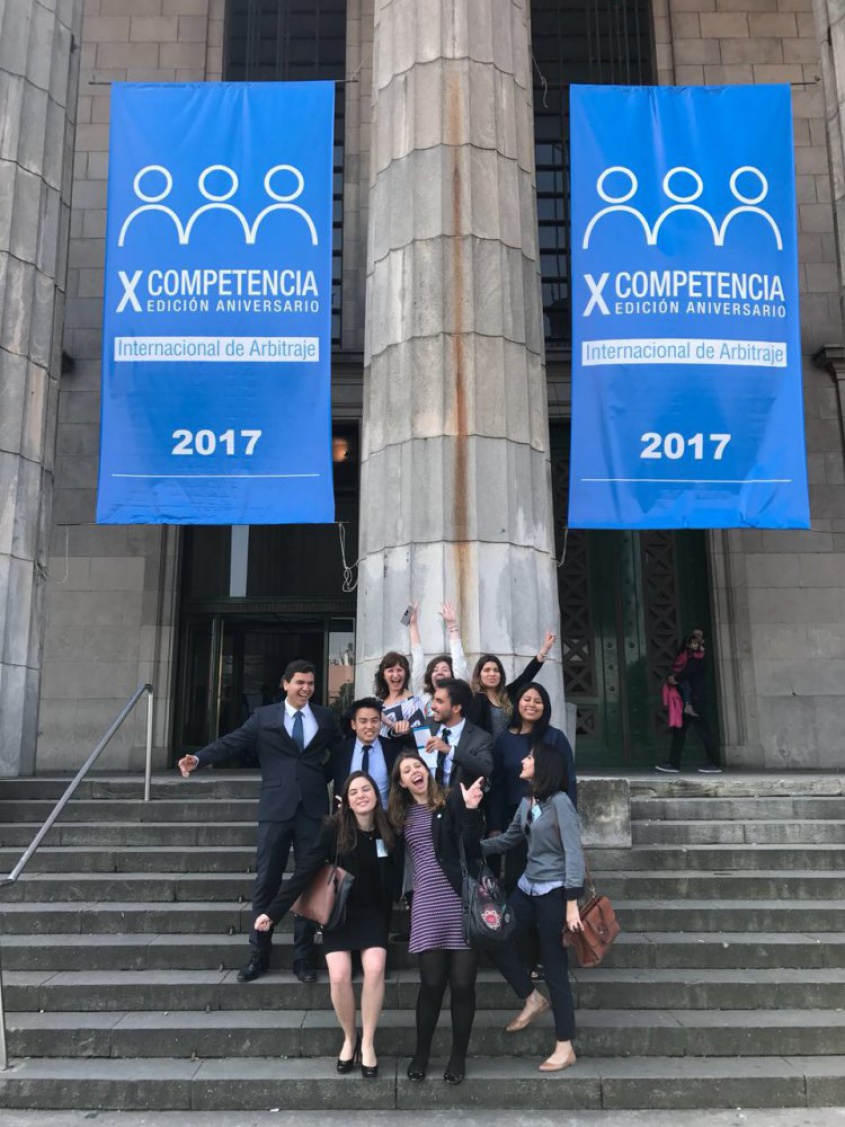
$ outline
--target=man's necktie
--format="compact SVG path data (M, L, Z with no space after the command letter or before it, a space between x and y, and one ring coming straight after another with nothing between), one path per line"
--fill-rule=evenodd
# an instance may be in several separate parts
M304 726L302 712L296 711L293 718L292 737L301 752L304 751L305 744L304 737Z
M370 769L370 752L372 748L372 745L363 745L362 750L361 771L368 774Z
M437 762L435 774L435 781L442 786L446 785L445 774L445 765L448 752L438 751L437 756ZM449 729L444 727L440 737L448 746L449 743Z

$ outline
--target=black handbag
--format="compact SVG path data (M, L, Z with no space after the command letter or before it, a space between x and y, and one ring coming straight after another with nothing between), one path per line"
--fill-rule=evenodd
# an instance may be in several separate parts
M462 920L464 941L471 947L482 950L497 947L513 938L517 924L513 910L495 877L485 863L481 863L478 876L472 876L468 871L463 840L460 844L460 857L462 877Z

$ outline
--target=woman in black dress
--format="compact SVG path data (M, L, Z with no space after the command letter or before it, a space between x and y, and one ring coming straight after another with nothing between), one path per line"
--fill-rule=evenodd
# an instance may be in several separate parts
M381 803L378 789L372 777L359 771L348 776L340 796L338 812L326 819L318 845L298 863L291 879L283 883L273 901L255 923L256 930L266 930L278 923L326 862L336 862L353 876L345 923L323 934L323 948L329 973L332 1003L345 1037L337 1065L338 1072L347 1073L360 1061L363 1077L374 1078L379 1071L373 1042L383 1003L385 969L394 886L393 846L394 836ZM356 1006L352 983L352 951L360 951L364 979L361 995L362 1032L356 1033Z

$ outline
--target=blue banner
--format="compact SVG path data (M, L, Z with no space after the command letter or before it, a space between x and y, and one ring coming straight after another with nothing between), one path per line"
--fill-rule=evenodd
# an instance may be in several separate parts
M809 527L809 513L804 443L791 102L788 86L683 87L572 87L571 93L573 393L569 524L579 528Z
M101 443L97 520L101 523L244 524L333 522L330 398L334 85L314 83L115 84L112 89L103 340Z

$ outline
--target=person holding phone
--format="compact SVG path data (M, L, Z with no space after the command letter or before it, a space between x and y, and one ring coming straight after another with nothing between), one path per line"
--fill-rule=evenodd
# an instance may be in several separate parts
M562 929L581 930L578 899L583 893L585 869L578 816L568 794L567 763L556 748L539 742L524 757L521 775L529 789L505 832L481 844L485 857L506 852L523 843L527 843L527 864L509 900L520 930L537 932L554 1017L556 1044L550 1056L538 1066L544 1072L564 1070L576 1062L572 1042L575 1032L574 1008L568 973L567 951L562 942ZM550 1006L534 985L513 944L489 950L488 955L524 1004L520 1013L505 1027L509 1033L522 1030Z
M422 700L410 691L410 667L407 657L396 651L388 651L381 660L375 674L375 695L381 702L381 737L397 737L406 735L413 726L422 723L425 718L425 706ZM412 610L409 606L406 615Z
M349 894L345 922L323 933L323 948L328 968L332 1003L345 1038L337 1062L337 1072L348 1073L359 1063L364 1078L377 1078L378 1068L374 1039L383 1003L388 936L395 881L393 857L395 837L380 800L378 788L371 775L358 770L348 777L338 798L338 811L327 818L315 848L298 861L292 878L282 883L266 910L255 919L255 930L266 932L279 923L325 863L336 863L355 878ZM360 951L363 979L361 995L361 1033L356 1030L356 1006L353 988L351 952Z
M414 602L410 608L409 621L412 659L411 664L412 673L411 680L413 693L422 701L426 719L431 716L431 705L437 685L442 681L449 679L468 680L469 672L458 626L455 607L449 602L442 603L438 611L447 629L450 652L436 655L426 664L418 626L418 614L419 602Z
M389 806L389 817L398 835L397 864L405 888L413 887L409 951L419 955L420 988L416 1008L416 1047L407 1071L408 1079L420 1083L426 1076L432 1042L447 984L450 988L452 1031L452 1048L443 1079L450 1084L460 1084L464 1080L467 1054L475 1012L476 952L466 945L463 938L461 843L470 869L476 869L480 855L482 776L467 786L460 784L447 793L434 779L425 763L414 753L402 753L394 765Z

